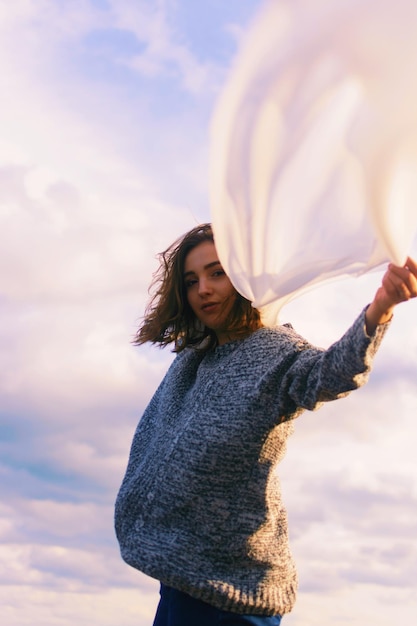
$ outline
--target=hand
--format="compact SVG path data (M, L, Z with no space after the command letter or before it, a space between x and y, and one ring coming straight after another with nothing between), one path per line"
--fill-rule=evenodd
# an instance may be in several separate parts
M373 334L378 324L384 323L391 319L394 307L398 304L408 300L417 296L417 262L409 257L403 267L397 266L390 264L382 280L382 284L376 293L375 298L366 311L366 326L368 334Z
M382 280L382 288L385 293L381 294L381 298L385 298L388 304L395 305L408 300L417 296L417 262L409 257L403 267L401 267L390 264L387 271Z

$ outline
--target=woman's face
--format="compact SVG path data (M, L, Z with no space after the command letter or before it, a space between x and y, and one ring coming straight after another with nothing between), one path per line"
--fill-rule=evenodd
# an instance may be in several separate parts
M220 345L235 338L227 331L226 321L236 300L237 293L225 273L219 261L214 242L204 241L192 249L185 258L184 269L184 280L189 305L197 318L207 327L214 330Z

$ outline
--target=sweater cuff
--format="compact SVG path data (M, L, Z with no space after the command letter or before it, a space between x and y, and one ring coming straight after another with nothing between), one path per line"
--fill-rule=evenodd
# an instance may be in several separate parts
M363 331L365 335L365 337L373 342L375 342L379 345L380 341L381 341L392 322L393 316L386 322L377 325L375 331L371 334L368 333L366 326L366 322L365 315L367 310L370 305L368 304L363 310L361 314Z

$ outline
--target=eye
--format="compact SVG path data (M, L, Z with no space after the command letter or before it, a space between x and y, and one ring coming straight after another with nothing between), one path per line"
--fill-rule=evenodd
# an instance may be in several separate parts
M213 271L213 276L216 277L224 276L225 274L225 273L223 269L219 269L214 272Z
M197 279L193 278L194 279L188 279L185 281L185 285L186 289L188 289L195 285L198 282Z

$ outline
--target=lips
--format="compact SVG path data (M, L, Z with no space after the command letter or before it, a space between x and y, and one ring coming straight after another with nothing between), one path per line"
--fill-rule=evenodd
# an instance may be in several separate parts
M211 312L216 310L218 306L218 303L214 302L209 302L207 303L206 303L201 306L201 310L205 312L206 313Z

